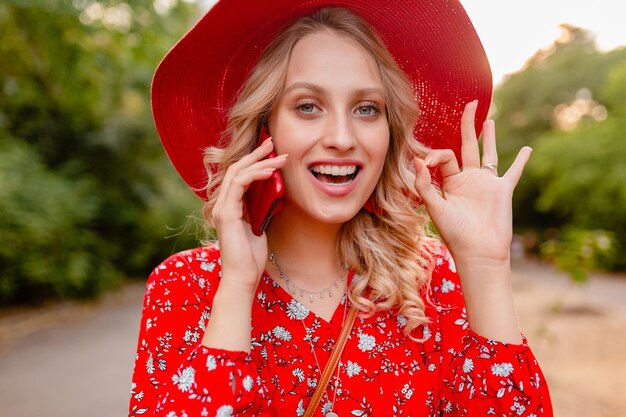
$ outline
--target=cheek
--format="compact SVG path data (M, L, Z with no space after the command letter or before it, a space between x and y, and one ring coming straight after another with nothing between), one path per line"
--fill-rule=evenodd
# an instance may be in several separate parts
M380 165L383 165L387 154L389 150L389 146L390 142L389 139L389 135L384 132L370 143L369 152L373 161Z

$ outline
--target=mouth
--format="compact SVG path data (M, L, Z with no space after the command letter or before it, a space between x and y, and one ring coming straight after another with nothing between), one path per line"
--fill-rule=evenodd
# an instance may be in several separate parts
M313 176L320 181L331 186L342 186L350 183L356 178L362 167L355 165L315 165L309 168Z

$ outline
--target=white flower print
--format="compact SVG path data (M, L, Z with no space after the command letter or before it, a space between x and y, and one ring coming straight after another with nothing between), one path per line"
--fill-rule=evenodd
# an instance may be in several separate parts
M198 322L198 326L202 331L206 330L206 324L208 320L210 315L209 314L207 311L203 311L200 318Z
M465 373L469 373L469 372L473 371L474 367L473 360L470 358L466 358L465 360L462 368Z
M446 258L445 258L448 262L448 268L449 268L451 272L455 273L457 272L455 262L450 252L447 252L446 254Z
M178 386L179 390L183 392L187 392L195 382L195 369L190 366L182 370L179 374L172 376L172 381Z
M254 382L252 377L248 375L246 375L243 380L243 386L245 390L249 392L253 388Z
M188 342L195 343L199 338L199 333L195 331L187 330L183 338L184 341L190 343Z
M467 308L463 307L461 315L461 318L457 319L454 323L456 325L457 325L461 326L463 330L466 330L469 326L469 324L467 318L467 314L466 309Z
M153 357L152 354L153 353L150 353L146 361L146 370L148 374L153 374L155 370Z
M436 369L436 365L432 363L430 364L429 364L427 369L432 372L433 371Z
M287 307L287 312L286 310L287 316L291 319L302 320L306 318L309 314L309 310L299 302L295 300L291 300Z
M404 328L406 325L407 321L406 317L401 314L397 314L396 316L396 320L398 325L400 328Z
M272 331L275 337L282 340L287 341L291 340L291 333L283 327L281 326L276 326Z
M216 414L216 417L232 417L233 415L233 407L229 405L224 405L220 407L219 407Z
M214 355L208 355L206 363L206 366L208 371L212 371L216 369L217 367L217 363L216 359Z
M352 377L356 375L359 375L362 369L362 367L357 363L350 361L348 361L346 367L346 372L349 377Z
M215 263L213 262L202 262L200 266L202 270L209 272L213 272L213 271L215 267Z
M401 392L405 397L406 399L410 399L412 396L414 391L410 386L408 383L404 385L401 391Z
M180 261L177 261L175 265L178 269L179 268L185 265L185 263Z
M165 371L167 368L167 363L165 359L159 359L158 362L158 369L161 371Z
M451 281L448 280L444 278L442 281L441 290L442 293L447 293L451 291L454 291L455 287L455 284Z
M425 341L431 338L432 334L430 328L427 326L429 325L424 325L423 328L423 337Z
M265 292L261 291L257 293L257 297L258 301L262 303L265 302L266 298L266 296Z
M310 387L316 387L318 382L316 378L308 378L307 381L307 385Z
M368 351L373 349L376 343L375 338L374 336L362 333L360 334L359 335L359 341L358 348L363 352Z
M526 407L521 404L517 403L519 402L514 402L513 406L511 406L511 410L513 410L515 411L517 415L523 415L526 409Z
M321 410L324 415L329 412L332 411L333 406L332 402L328 401L327 400L322 406Z
M166 416L167 417L177 417L177 414L173 411L169 412Z
M303 400L301 399L298 404L296 411L296 413L297 417L300 417L304 415L305 411L305 410L303 406Z
M511 363L505 362L503 363L496 363L492 365L491 370L492 374L496 376L504 377L508 377L513 371L513 367Z
M305 376L303 370L300 368L296 368L292 371L292 375L297 378L298 378L299 382L303 382L305 378Z

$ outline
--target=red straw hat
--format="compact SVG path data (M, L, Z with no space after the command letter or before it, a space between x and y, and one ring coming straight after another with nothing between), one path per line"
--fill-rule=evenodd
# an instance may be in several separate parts
M239 90L264 50L279 32L298 18L324 7L343 7L351 10L362 18L378 33L397 62L409 77L417 94L421 113L415 132L416 138L426 145L435 148L452 148L460 159L460 120L465 103L479 99L475 129L480 132L490 104L492 89L492 79L487 57L473 26L458 0L274 0L270 1L248 0L220 0L170 51L157 68L152 85L152 105L154 118L162 143L174 166L185 181L201 198L205 198L206 173L203 163L203 148L216 144L225 128L228 112Z

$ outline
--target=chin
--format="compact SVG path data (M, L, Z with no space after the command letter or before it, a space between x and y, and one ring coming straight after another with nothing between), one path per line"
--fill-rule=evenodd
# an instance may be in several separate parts
M338 207L324 207L320 208L313 213L311 213L313 218L321 223L332 224L343 224L353 219L358 214L362 207L362 204L358 205L356 204L352 205L342 204Z

